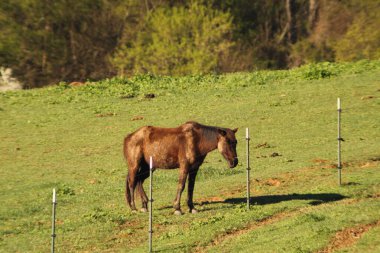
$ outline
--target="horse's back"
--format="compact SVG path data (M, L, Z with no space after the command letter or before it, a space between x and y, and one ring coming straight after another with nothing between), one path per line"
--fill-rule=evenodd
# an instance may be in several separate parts
M179 165L179 157L183 148L184 138L183 132L181 127L174 128L170 128L152 127L145 137L144 144L144 156L147 157L152 156L153 158L154 167L170 169L177 168Z
M188 122L175 128L165 128L150 126L143 127L130 134L125 138L124 151L126 157L129 162L129 160L144 159L148 164L149 160L149 156L152 156L154 161L154 167L165 168L177 168L179 165L179 161L180 157L184 157L189 158L193 156L192 152L188 152L194 149L193 127L194 129L196 122Z

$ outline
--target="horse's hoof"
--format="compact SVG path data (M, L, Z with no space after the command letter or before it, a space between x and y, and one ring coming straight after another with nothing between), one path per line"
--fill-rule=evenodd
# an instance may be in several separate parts
M193 214L199 213L198 212L198 210L194 208L193 210L192 208L190 212Z
M148 209L146 208L141 208L140 211L144 213L148 212Z
M182 211L180 210L175 210L174 215L182 215Z
M137 211L138 210L134 209L131 211L133 214L137 213Z

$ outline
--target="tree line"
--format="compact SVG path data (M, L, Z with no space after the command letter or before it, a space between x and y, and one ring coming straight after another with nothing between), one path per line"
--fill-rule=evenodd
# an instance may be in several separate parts
M1 0L0 5L0 67L11 68L15 77L22 82L24 88L39 87L63 81L69 82L74 81L97 80L116 75L132 75L148 73L159 75L177 75L248 71L259 69L282 69L320 61L353 61L363 59L380 59L380 4L378 0L211 0L66 0Z

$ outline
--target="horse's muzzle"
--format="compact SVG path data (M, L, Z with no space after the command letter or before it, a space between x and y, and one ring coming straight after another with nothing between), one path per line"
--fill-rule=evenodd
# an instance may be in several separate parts
M235 159L231 162L230 163L230 168L233 168L237 166L238 164L238 158L233 158Z

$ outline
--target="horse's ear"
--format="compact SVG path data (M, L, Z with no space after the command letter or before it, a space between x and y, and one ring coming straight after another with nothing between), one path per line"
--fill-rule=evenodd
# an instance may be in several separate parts
M223 136L225 136L227 133L225 130L219 129L218 128L218 133Z
M236 128L232 130L235 134L238 130L238 128Z

